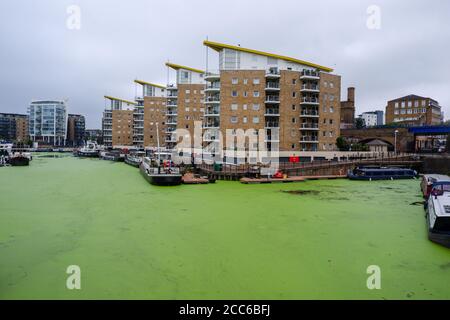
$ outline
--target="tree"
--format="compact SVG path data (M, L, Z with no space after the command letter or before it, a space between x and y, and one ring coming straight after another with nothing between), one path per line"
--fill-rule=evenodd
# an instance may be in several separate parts
M336 145L340 151L348 151L349 149L349 144L345 138L340 136L336 140Z
M364 119L360 118L356 118L355 121L355 126L357 129L361 129L365 127L365 123Z

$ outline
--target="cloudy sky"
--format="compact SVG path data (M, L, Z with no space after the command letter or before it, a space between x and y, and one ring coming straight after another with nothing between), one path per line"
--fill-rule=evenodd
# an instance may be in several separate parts
M167 61L205 69L205 49L201 42L207 37L211 40L286 55L332 67L342 76L342 96L344 100L347 86L355 86L357 91L357 113L384 108L387 100L413 93L434 98L443 106L448 120L450 113L450 1L446 0L342 0L338 1L260 0L173 0L169 1L143 0L1 0L0 7L0 111L25 113L31 99L69 99L69 112L85 114L88 128L100 128L105 94L132 100L136 94L133 80L137 78L163 84L167 82L167 70L163 64ZM67 9L72 5L78 6L80 13L80 30L67 27L74 21ZM372 5L377 5L381 11L378 30L378 18L367 10ZM217 54L210 51L210 64L218 60Z

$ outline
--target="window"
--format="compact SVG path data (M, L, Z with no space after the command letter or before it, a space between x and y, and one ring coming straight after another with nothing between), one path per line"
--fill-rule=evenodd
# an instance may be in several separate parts
M330 131L329 133L329 137L333 137L333 131Z
M248 79L244 79L243 81L244 85L247 85L248 83Z
M185 92L186 94L190 94L190 90L186 90Z
M407 113L406 112L405 110L401 110L401 114L403 115Z
M231 106L231 110L236 111L238 110L238 105L236 104L232 104Z
M397 101L395 104L395 108L399 108L399 103Z
M296 92L292 92L292 97L295 98L297 97L297 93Z
M232 116L230 119L231 123L237 123L238 121L237 117L236 116Z
M233 90L231 94L233 98L234 97L237 97L238 96L238 92L234 90Z
M334 88L334 83L332 82L330 82L330 88Z
M327 108L325 105L323 108L323 112L326 113L327 112Z
M330 95L329 98L330 101L334 101L334 95Z
M254 91L253 93L253 97L259 97L260 95L259 91Z
M400 114L399 113L399 110L395 110L394 113L396 115Z
M238 78L232 78L232 84L236 85L237 83L238 85Z
M247 118L245 115L243 118L243 123L247 123Z
M412 107L412 101L408 101L408 107Z
M407 114L412 114L412 112L413 114L412 109L408 109L407 112Z
M189 112L190 108L188 107L186 107L185 110L187 112Z
M292 124L293 122L295 125L296 121L296 118L292 118L291 122L292 120Z
M327 123L327 119L325 117L323 120L324 125L325 124Z
M260 79L258 78L254 78L253 81L254 86L255 85L259 85L260 83Z
M244 91L243 96L246 97L248 96L248 92L246 91Z
M401 107L404 108L405 108L406 105L404 101L402 102L401 103Z
M333 119L330 119L329 122L330 125L334 124L333 123Z
M426 100L422 100L422 106L425 107L426 105Z
M255 112L256 111L260 110L260 105L258 104L253 104L252 108Z
M297 79L292 79L292 84L295 85L297 84Z
M417 99L415 102L415 107L419 107L419 102Z
M255 116L254 118L253 116L253 122L254 124L258 124L259 122L259 117Z
M295 149L295 144L292 144L291 147L291 149Z
M185 99L185 103L190 103L190 99Z
M326 80L324 83L324 87L328 87L328 82Z
M247 104L244 104L243 106L243 110L247 110Z
M292 110L295 111L296 109L296 105L292 105Z
M330 113L333 113L334 111L334 107L331 106L330 109Z

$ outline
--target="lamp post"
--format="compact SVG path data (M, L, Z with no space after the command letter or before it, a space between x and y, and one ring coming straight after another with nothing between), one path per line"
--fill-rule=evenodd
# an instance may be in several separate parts
M397 130L395 130L394 134L395 140L394 138L395 142L394 141L395 146L394 144L395 155L397 155L397 134L400 132Z

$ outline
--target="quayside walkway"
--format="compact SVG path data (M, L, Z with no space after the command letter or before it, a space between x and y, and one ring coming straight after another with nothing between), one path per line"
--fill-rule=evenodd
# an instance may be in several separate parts
M395 166L418 169L422 166L422 161L414 154L403 154L394 156L337 160L321 160L309 162L293 163L279 163L277 167L289 180L296 179L302 181L306 179L319 178L329 179L332 178L340 178L346 176L347 171L358 166ZM269 165L256 165L248 164L234 165L224 164L219 166L216 164L203 164L197 166L197 168L203 174L212 179L223 180L239 180L247 178L241 182L249 183L249 179L264 179L267 181L268 176L263 173L269 169Z

